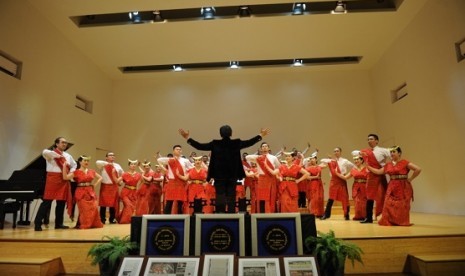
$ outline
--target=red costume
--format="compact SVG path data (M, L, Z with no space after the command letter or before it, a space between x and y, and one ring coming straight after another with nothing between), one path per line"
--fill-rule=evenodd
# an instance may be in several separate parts
M341 201L343 210L344 212L344 216L347 216L348 214L349 199L348 195L347 184L346 180L342 179L335 174L336 169L339 173L340 171L338 164L335 160L332 160L328 165L329 168L331 172L331 175L329 191L329 199Z
M159 172L154 172L153 175L153 180L151 185L150 186L150 193L149 210L149 214L161 214L162 212L161 195L162 197L162 184L164 180L163 174Z
M409 171L408 165L410 161L402 160L394 165L392 162L387 163L384 168L384 172L390 176L390 179L386 193L385 203L381 218L378 223L385 226L397 225L400 226L412 226L409 219L410 209L410 203L413 199L413 189L411 183L407 180Z
M153 176L154 172L151 170L143 173L143 176L150 179L149 181L142 179L142 184L136 193L137 195L136 214L137 216L141 216L145 214L150 214L150 202L154 200L151 196L151 188L153 185ZM153 202L152 205L153 207Z
M97 201L97 197L94 190L94 186L91 183L95 177L96 173L93 169L88 169L86 173L82 170L78 170L74 171L74 181L78 184L75 193L75 198L79 211L79 229L100 228L104 227L100 219Z
M360 170L354 168L349 172L354 178L354 182L352 188L352 197L354 201L355 214L352 220L361 220L365 219L367 215L366 212L367 197L366 194L366 185L368 173L369 172L365 167Z
M313 179L309 180L309 184L307 192L308 206L309 212L317 217L323 216L324 212L324 191L323 184L321 179L321 175L322 167L318 166L309 166L305 169L309 172L310 176L318 176L318 178Z
M373 173L369 171L367 176L366 191L367 200L374 200L376 203L376 216L378 216L382 213L384 202L385 194L387 183L385 175L378 175ZM382 168L381 164L377 160L371 148L365 149L360 151L364 153L363 157L365 164L374 168L378 169Z
M187 187L187 199L188 203L193 202L194 202L194 199L206 199L204 184L206 182L207 176L207 170L203 168L202 168L198 170L194 167L188 171L189 183ZM189 208L189 209L186 213L193 214L194 210L193 208ZM190 205L186 205L187 207Z
M286 165L281 165L279 168L280 175L282 176L282 181L280 182L278 191L280 207L280 213L298 212L298 186L296 180L299 175L300 169L301 171L301 166L294 164L293 163L290 167Z
M141 178L141 174L136 172L134 173L125 172L122 176L122 179L124 183L124 186L120 194L121 201L123 202L123 209L119 217L118 222L121 224L126 224L131 223L131 218L135 211L136 204L137 200L137 185Z
M276 177L267 170L265 166L265 161L270 169L275 169L273 164L269 160L266 155L260 155L256 160L258 165L264 173L259 175L259 177L256 188L257 202L264 201L265 205L265 213L272 213L275 211L276 199L276 190L277 181Z
M251 176L253 177L246 177L244 183L248 186L245 186L249 188L250 198L251 209L251 213L256 213L258 209L257 204L256 206L257 202L256 187L257 186L258 178L255 176ZM249 173L251 172L255 174L257 173L257 169L255 167L251 167L247 170Z
M204 184L205 196L206 201L207 199L207 205L203 207L203 212L207 214L207 213L211 214L214 213L215 209L216 208L212 205L210 205L212 199L215 199L216 195L216 191L214 186L209 182L208 182Z
M119 193L118 184L114 180L115 177L117 177L117 172L112 164L108 164L103 167L102 177L104 173L108 174L108 175L112 182L110 183L102 183L100 187L100 191L99 206L104 207L111 207L115 208L115 213L119 215L119 198L118 191Z

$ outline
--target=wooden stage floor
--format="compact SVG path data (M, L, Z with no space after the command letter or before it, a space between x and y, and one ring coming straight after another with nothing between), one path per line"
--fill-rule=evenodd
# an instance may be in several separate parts
M411 213L412 227L393 227L379 226L376 222L372 224L361 224L357 221L344 221L342 215L337 214L324 221L317 219L316 224L317 231L327 232L331 229L336 233L336 237L348 240L359 245L364 251L364 265L357 264L353 268L349 263L346 267L346 273L351 274L376 273L396 273L405 271L408 254L421 254L430 253L444 254L448 253L465 254L465 216L453 216L419 213ZM19 226L13 230L11 223L5 221L5 227L0 232L0 258L32 256L39 257L61 257L67 273L76 274L98 274L98 269L90 265L90 260L86 256L88 248L93 244L100 241L104 235L115 236L124 236L130 234L130 225L107 224L104 228L81 230L76 229L62 230L54 230L53 226L40 232L35 232L32 226ZM66 225L75 226L69 220Z

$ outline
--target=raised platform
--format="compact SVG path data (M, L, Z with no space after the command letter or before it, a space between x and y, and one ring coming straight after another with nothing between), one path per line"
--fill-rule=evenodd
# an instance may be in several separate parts
M317 230L322 232L335 231L336 236L357 244L364 250L363 258L365 265L357 264L353 268L350 263L346 263L346 274L402 273L410 271L409 256L437 254L448 255L465 255L465 216L451 216L417 213L411 213L411 222L415 224L410 227L392 227L380 226L375 223L371 224L361 224L357 221L344 221L342 215L336 214L326 221L316 220ZM35 232L32 226L27 227L19 226L14 230L7 224L4 229L0 231L0 239L2 250L0 250L0 258L53 258L60 256L67 274L83 274L98 275L98 267L90 265L90 260L87 256L87 251L94 243L99 242L104 235L113 235L124 236L130 234L130 225L107 225L100 229L78 230L73 229L63 230L45 229L41 232ZM67 225L72 225L69 221Z

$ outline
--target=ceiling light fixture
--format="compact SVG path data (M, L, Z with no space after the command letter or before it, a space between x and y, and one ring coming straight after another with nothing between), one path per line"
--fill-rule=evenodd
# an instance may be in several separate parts
M293 5L292 14L295 15L300 15L304 14L306 7L306 5L302 3L294 3Z
M239 67L239 62L237 61L231 61L230 64L230 68L233 69L238 69Z
M156 22L163 22L165 21L161 15L161 12L159 10L155 10L154 12L153 10L153 21Z
M204 19L214 19L215 13L216 11L214 7L202 7L200 12Z
M342 1L338 1L334 10L331 11L332 14L343 14L347 13L346 4Z
M129 12L129 14L128 15L130 20L136 23L142 22L141 21L141 17L138 11L133 11L135 12Z
M247 6L240 6L238 12L239 17L250 17L251 15L251 9Z
M301 59L294 59L293 66L300 67L298 66L303 66L303 60Z
M181 66L182 65L177 64L172 66L174 67L173 68L175 72L179 72L183 70Z

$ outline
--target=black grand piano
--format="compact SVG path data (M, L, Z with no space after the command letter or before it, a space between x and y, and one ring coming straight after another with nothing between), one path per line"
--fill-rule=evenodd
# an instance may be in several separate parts
M13 206L19 206L19 221L17 221L17 225L30 225L30 203L35 199L42 198L44 192L46 176L46 162L41 153L40 155L21 170L14 171L8 180L0 180L0 229L3 229L4 219L5 212L15 212L15 210L7 210ZM74 144L68 143L67 150ZM16 226L16 220L13 225ZM53 149L52 145L49 149ZM13 219L17 219L15 215Z

